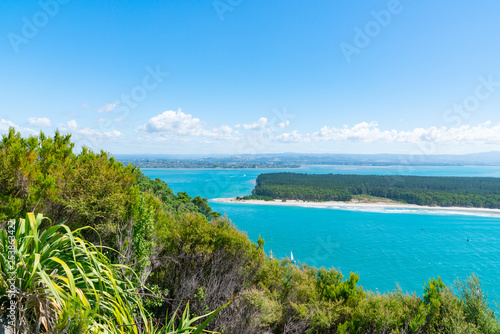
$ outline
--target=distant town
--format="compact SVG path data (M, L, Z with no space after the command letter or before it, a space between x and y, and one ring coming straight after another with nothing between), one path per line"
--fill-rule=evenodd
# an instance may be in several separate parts
M221 168L230 169L253 168L298 168L303 165L355 165L378 166L460 166L467 165L500 166L500 152L487 152L483 153L460 155L411 155L389 154L310 154L292 153L249 155L220 155L216 156L182 155L115 155L116 159L126 164L130 163L140 168Z

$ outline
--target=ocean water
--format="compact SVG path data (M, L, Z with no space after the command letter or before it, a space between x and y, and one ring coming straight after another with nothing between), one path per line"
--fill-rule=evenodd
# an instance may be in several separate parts
M440 276L444 282L451 285L457 279L465 279L473 273L480 278L492 306L494 301L500 304L500 215L464 213L434 210L382 209L342 209L293 207L210 202L213 209L227 215L239 229L247 233L251 240L256 241L260 234L265 240L265 249L268 254L271 250L278 257L290 256L291 251L298 261L321 267L340 269L346 277L351 271L360 274L360 285L370 290L383 292L392 291L399 285L404 291L422 294L424 284L429 278ZM192 196L201 196L211 199L249 195L254 186L256 177L261 173L284 171L310 173L335 173L352 174L454 176L481 176L500 177L500 167L479 166L445 167L404 167L394 166L384 167L362 166L305 166L299 169L240 169L232 170L210 169L143 169L144 174L152 178L159 178L168 183L175 192L186 191Z

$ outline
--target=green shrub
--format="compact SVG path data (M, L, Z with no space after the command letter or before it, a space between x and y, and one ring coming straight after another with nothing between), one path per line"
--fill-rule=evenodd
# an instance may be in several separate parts
M42 329L48 333L57 333L71 326L77 326L83 332L90 332L97 327L111 330L117 326L134 324L143 314L140 300L135 293L136 285L122 276L119 270L128 268L112 264L95 246L78 237L79 231L72 232L66 225L50 226L50 220L28 213L26 219L19 219L14 223L16 256L14 263L9 261L12 248L12 235L5 230L0 230L0 270L3 274L0 279L0 295L3 303L8 303L7 297L12 283L5 278L14 273L16 290L13 294L18 306L16 316L17 326L21 332L36 332ZM120 332L137 333L137 326L123 326ZM44 230L40 229L44 220L49 226Z
M464 282L460 281L456 282L457 293L459 300L460 306L463 310L465 315L465 320L470 323L475 325L481 333L500 333L500 324L494 312L487 303L487 295L484 293L478 277L473 275Z

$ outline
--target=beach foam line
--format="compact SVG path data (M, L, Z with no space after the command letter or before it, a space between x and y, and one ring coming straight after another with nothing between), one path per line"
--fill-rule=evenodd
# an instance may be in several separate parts
M400 204L379 202L375 203L329 202L312 202L292 200L288 200L284 202L281 200L268 201L256 200L237 200L234 198L216 198L209 201L221 203L245 204L264 205L320 208L340 210L359 211L387 213L401 213L424 214L462 215L467 215L500 218L500 209L477 208L461 207L455 207L421 206L413 204Z

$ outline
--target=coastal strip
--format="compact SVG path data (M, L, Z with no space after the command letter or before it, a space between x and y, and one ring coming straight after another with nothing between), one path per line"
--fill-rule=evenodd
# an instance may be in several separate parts
M287 200L285 201L278 199L272 201L256 200L238 200L235 198L218 198L209 200L212 202L223 203L251 204L256 205L291 206L300 207L336 209L355 210L377 211L383 209L396 209L419 210L428 210L445 211L450 213L455 212L457 213L479 215L487 214L492 216L500 218L500 209L479 208L471 207L452 207L430 206L423 206L412 204L399 203L392 201L388 203L384 202L363 202L351 201L347 202L333 201L318 202L294 200Z

